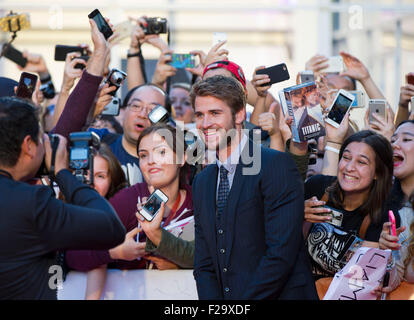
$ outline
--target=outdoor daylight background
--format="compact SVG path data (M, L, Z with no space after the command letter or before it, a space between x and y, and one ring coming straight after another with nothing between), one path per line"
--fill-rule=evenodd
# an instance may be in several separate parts
M54 61L54 48L56 44L76 45L80 43L91 43L87 14L97 7L114 25L126 20L129 16L138 18L143 15L164 17L168 19L171 32L171 48L177 53L186 53L197 48L207 52L211 46L214 32L226 32L228 40L226 47L230 52L229 59L242 66L247 78L251 79L254 68L260 65L269 66L285 62L292 78L288 81L274 85L270 90L276 97L279 90L294 84L297 72L304 70L306 61L315 54L336 55L343 49L363 61L395 110L398 100L400 86L405 83L404 74L414 71L414 0L370 0L366 1L338 0L151 0L100 0L68 1L46 0L27 1L17 0L10 1L0 0L0 17L11 11L30 14L31 28L19 32L13 44L18 50L42 54L45 58L57 89L60 88L64 63ZM130 39L125 39L115 47L112 53L111 67L123 67ZM20 73L15 64L3 58L0 61L0 75L18 80ZM146 60L157 59L160 52L146 44L143 48L143 54ZM11 35L7 33L1 33L1 42L7 41Z

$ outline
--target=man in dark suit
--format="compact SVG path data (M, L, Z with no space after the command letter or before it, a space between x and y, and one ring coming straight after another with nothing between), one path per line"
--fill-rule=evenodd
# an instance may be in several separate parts
M51 149L47 135L44 140L35 108L25 101L17 98L3 97L0 101L0 201L1 205L0 218L0 299L57 299L57 289L62 280L63 273L54 256L57 249L92 249L101 250L113 248L123 242L125 235L125 229L111 205L92 188L78 181L67 168L68 161L65 138L61 136L55 159L55 179L66 200L66 203L56 199L51 188L46 186L30 185L27 181L33 178L38 170L46 154L46 163L50 169Z
M317 295L304 245L302 226L304 215L304 205L303 186L300 176L293 161L289 155L270 149L262 148L249 140L242 130L242 123L244 119L246 99L243 89L237 81L229 77L215 76L195 84L191 94L192 104L194 108L197 127L201 132L208 150L216 151L216 163L209 165L195 177L193 184L193 198L195 217L195 257L194 274L200 299L317 299Z

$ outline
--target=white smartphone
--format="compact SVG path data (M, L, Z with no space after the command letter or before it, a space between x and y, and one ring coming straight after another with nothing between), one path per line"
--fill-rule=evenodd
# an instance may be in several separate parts
M357 90L347 91L355 96L355 99L351 107L356 108L361 108L365 107L365 94L363 91Z
M221 32L214 32L213 35L213 39L212 46L213 46L219 43L227 40L227 33Z
M140 214L148 221L152 221L155 216L156 216L160 209L161 205L162 202L166 203L168 200L168 198L161 190L157 189L151 194L147 201L140 211Z
M314 72L309 70L305 70L300 72L300 82L302 83L313 82L315 80L314 76Z
M383 99L370 99L369 102L368 106L369 114L369 123L372 123L370 122L375 121L374 117L371 115L374 113L381 116L386 120L387 120L387 114L386 110L387 106L387 101Z
M328 63L328 67L322 70L320 70L324 73L341 73L344 69L344 65L342 56L331 56L333 57L329 57Z
M347 90L340 89L337 94L325 121L326 122L337 128L339 127L346 113L351 106L355 99L354 95L346 91Z

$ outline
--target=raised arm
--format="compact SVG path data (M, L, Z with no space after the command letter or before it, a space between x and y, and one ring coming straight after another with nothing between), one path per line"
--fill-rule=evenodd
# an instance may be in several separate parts
M101 81L105 66L106 58L109 53L109 41L105 40L104 36L98 29L94 21L90 20L92 40L94 44L94 50L89 60L85 71L84 71L80 80L73 91L70 95L67 101L64 109L55 127L52 132L68 137L71 132L81 131L86 122L87 116L94 101ZM115 33L112 37L116 36Z

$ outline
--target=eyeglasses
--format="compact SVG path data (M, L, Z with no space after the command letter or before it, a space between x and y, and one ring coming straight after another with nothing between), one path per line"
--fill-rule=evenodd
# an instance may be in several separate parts
M133 104L127 104L127 106L131 111L135 113L138 113L144 110L145 114L149 114L156 105L157 107L157 104L151 104L147 105L143 104L137 104L131 103Z

